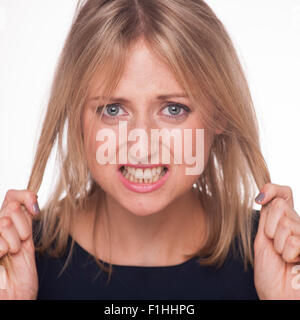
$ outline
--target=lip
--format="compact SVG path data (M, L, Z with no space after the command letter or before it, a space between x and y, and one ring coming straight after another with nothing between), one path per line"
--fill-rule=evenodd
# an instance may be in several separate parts
M163 166L168 168L168 172L170 169L170 165L168 164L120 164L118 167L118 169L119 171L122 166L126 166L136 168L151 168Z
M157 181L153 183L138 183L132 182L124 177L119 169L119 168L123 166L124 165L120 165L117 171L117 174L119 178L125 187L130 190L134 192L141 193L146 193L154 191L160 188L166 181L171 173L170 166L166 165L159 164L151 165L133 165L129 164L131 165L125 165L128 166L138 168L151 168L160 166L164 166L168 168L167 172L164 175L164 176Z

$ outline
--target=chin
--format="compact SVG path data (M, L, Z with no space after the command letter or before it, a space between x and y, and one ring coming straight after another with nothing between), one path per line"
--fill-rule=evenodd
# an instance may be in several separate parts
M119 201L116 199L122 207L123 207L134 215L139 216L147 216L152 215L159 212L165 208L168 204L166 201L159 201L159 198L155 201L152 200L154 199L139 199L135 197L134 196L131 202L129 202L127 198L126 201Z

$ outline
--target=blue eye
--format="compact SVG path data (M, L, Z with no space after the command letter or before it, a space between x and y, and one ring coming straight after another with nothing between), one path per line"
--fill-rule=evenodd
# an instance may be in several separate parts
M187 115L187 114L192 111L187 106L177 103L169 103L164 109L163 107L162 113L164 116L170 119L179 119ZM103 116L107 118L113 119L127 114L120 105L116 103L111 103L113 104L107 104L103 113ZM101 114L102 110L104 106L102 105L97 108L97 113Z
M108 115L111 116L116 116L119 112L120 109L119 106L112 104L113 105L108 105L105 110L104 113L107 112Z
M169 118L177 118L185 115L191 111L188 107L177 103L172 103L174 104L169 104L168 106L163 109L163 114ZM167 113L164 112L166 111Z
M171 105L173 106L168 106L168 113L169 111L171 115L175 115L179 114L182 109L182 108L176 105Z
M104 116L111 117L111 118L125 114L126 114L121 107L117 104L107 104L107 105L103 113ZM104 106L99 106L97 110L98 113L102 113L101 112Z

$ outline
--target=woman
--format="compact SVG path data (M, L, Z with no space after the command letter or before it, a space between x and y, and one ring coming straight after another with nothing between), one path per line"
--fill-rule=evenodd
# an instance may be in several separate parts
M270 183L269 173L260 149L257 122L248 86L231 41L224 27L206 3L200 0L89 0L80 2L57 67L46 114L27 190L8 190L0 212L1 299L50 299L54 298L131 299L189 298L194 299L300 299L297 270L300 250L300 218L294 209L291 188ZM61 164L58 182L49 200L40 212L37 195L50 153L56 146ZM259 213L252 210L257 187L261 191L256 201L263 206ZM166 130L159 141L153 142L152 132ZM173 145L162 138L173 132ZM162 156L163 150L170 152L170 162ZM199 158L201 167L192 168Z

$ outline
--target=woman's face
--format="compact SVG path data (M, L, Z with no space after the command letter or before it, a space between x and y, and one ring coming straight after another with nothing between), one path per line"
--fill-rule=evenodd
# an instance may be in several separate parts
M101 100L91 99L100 95L98 82L92 89L89 101L83 113L83 130L86 155L90 171L94 179L107 194L121 206L136 215L144 216L160 211L191 190L193 184L200 175L207 162L213 137L204 127L196 107L191 105L187 97L157 97L178 94L185 94L167 67L155 56L148 49L141 39L133 47L126 64L124 72L117 88L113 95L114 99L109 102L101 119L99 113L103 104ZM196 144L198 144L198 157L202 158L203 166L200 173L187 175L185 169L195 167L196 163L187 165L185 161L184 148L184 129L192 129L192 140L185 145L191 147L192 155L196 155ZM182 144L182 149L175 147L172 138L170 144L159 139L160 153L151 148L151 135L154 129L166 129L170 134L172 129L176 129L180 133L179 138L176 142ZM121 120L126 127L128 135L133 134L132 130L138 128L144 133L144 140L138 137L136 141L125 140L127 144L127 152L124 142L125 136L124 131L119 135L119 124ZM104 136L108 132L116 138L116 149L114 148L113 137L107 145L107 140L100 141L100 130ZM116 157L116 163L105 163L104 158L110 154L104 149L109 149ZM204 129L204 143L200 140L196 141L196 129ZM162 158L162 150L170 153L170 161ZM158 155L158 164L153 165L151 158ZM178 158L178 164L174 159L181 155L182 159ZM127 161L118 157L127 156ZM142 162L148 160L148 165ZM108 156L107 161L112 160Z

